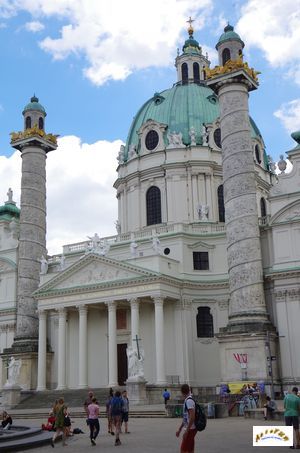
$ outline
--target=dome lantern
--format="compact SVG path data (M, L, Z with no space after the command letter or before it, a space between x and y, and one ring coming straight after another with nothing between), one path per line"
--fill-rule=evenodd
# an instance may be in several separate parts
M47 114L44 107L39 103L39 99L34 94L31 98L29 103L25 106L22 113L24 117L24 130L29 129L35 126L36 125L39 129L44 130L45 126L45 118Z
M241 39L239 35L234 31L234 27L228 23L224 29L224 33L220 37L216 46L216 50L218 51L219 59L219 65L223 67L228 60L237 60L242 58L243 54L242 50L244 47L244 43Z
M178 79L178 83L184 84L193 83L200 83L205 80L206 76L206 68L209 68L210 63L207 55L205 56L202 55L202 49L198 41L194 37L194 29L192 23L195 21L190 17L188 21L189 25L187 30L189 35L182 48L182 54L178 54L178 55L175 61L175 66L177 70Z

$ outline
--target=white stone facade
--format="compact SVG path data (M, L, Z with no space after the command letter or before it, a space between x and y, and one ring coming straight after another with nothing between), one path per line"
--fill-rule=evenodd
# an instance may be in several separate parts
M23 387L41 390L114 386L125 383L127 376L127 345L144 351L144 376L149 385L163 386L172 383L188 382L194 387L216 387L223 381L236 381L246 377L252 380L270 381L265 342L269 341L272 355L277 359L272 365L275 382L287 386L300 382L300 360L297 352L300 339L298 324L300 317L300 210L299 187L300 152L297 148L288 153L293 165L292 173L276 176L266 169L264 159L264 144L261 136L250 136L247 106L247 90L236 85L235 93L223 88L221 105L223 118L229 105L232 114L222 121L224 155L216 142L216 132L220 126L220 118L204 124L202 145L194 137L201 132L188 129L190 145L184 144L178 131L168 131L168 125L151 119L144 122L138 130L140 149L131 146L127 156L123 146L118 159L118 177L115 183L118 207L117 235L107 238L95 237L81 243L64 245L63 256L53 256L48 261L48 267L40 277L40 285L33 295L37 301L37 311L32 312L38 319L39 342L37 371ZM18 221L0 215L0 352L12 345L15 333L18 248ZM231 318L242 319L245 314L266 319L266 311L276 329L272 332L233 334L229 343L221 334ZM154 187L160 190L160 222L152 223L148 220L147 191ZM223 183L223 173L225 178L227 237L224 219L220 219L220 187ZM191 64L199 59L208 66L208 60L201 55L185 55L177 58L177 68L183 62ZM211 323L206 335L202 335L199 313L205 312ZM152 149L146 147L147 133L155 131L158 138ZM257 291L252 300L246 289L251 286ZM2 360L2 387L6 380L5 364ZM247 366L242 366L238 359L247 354ZM243 267L243 272L233 273L237 263ZM239 125L242 131L248 130L247 137L237 129ZM226 154L229 148L238 152ZM204 260L198 268L197 259ZM265 211L262 216L262 198ZM236 174L243 168L244 174ZM248 158L244 159L245 148Z

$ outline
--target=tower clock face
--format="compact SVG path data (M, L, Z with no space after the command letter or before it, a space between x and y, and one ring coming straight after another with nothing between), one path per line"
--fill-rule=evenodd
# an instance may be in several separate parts
M158 133L154 130L150 130L147 134L145 138L145 144L147 149L151 151L152 150L154 150L157 146L159 141L159 137Z

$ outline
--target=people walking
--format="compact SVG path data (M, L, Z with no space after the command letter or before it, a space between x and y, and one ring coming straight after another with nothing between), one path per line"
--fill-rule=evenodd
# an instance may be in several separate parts
M129 401L126 390L125 389L122 393L122 397L123 405L122 412L121 427L124 422L124 431L127 434L131 433L128 430L129 411Z
M87 399L84 402L84 409L87 416L88 416L88 409L87 409L89 404L91 404L93 399L95 396L93 392L94 391L90 391L89 390L88 395ZM98 405L98 402L97 403Z
M292 392L286 395L284 399L284 405L285 413L284 411L285 422L286 426L293 426L295 434L294 438L296 439L296 449L300 449L299 423L300 405L300 398L296 395L298 395L298 388L293 386Z
M176 433L176 436L179 437L182 430L184 427L184 433L182 439L180 450L181 453L194 453L195 435L196 437L197 431L194 423L195 419L195 402L191 394L191 390L188 384L183 384L181 387L181 393L184 398L183 409L183 419L181 424L179 428Z
M115 427L115 433L116 437L115 442L115 446L117 446L121 445L120 437L121 427L121 421L123 405L123 402L120 391L116 391L111 401L110 410L113 423Z
M53 436L51 443L51 445L54 449L54 444L57 437L61 435L62 436L63 446L67 446L66 440L66 436L65 417L67 414L66 407L64 403L64 399L60 398L57 403L54 407L55 423L55 427L56 431Z
M96 444L96 439L100 431L99 418L100 409L98 404L97 403L96 397L93 397L91 403L87 406L88 423L90 431L90 436L91 444L95 446Z
M168 388L165 388L162 397L163 395L164 401L165 407L166 407L168 402L170 398L170 392L166 389Z
M106 401L106 411L108 427L108 434L114 435L113 427L113 423L111 413L111 403L113 396L113 390L114 389L110 388L108 397Z

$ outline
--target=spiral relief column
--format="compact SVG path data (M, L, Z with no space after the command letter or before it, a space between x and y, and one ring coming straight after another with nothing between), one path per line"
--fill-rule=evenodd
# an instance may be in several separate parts
M269 320L265 299L263 284L263 271L256 194L256 182L250 126L248 99L248 92L258 87L257 73L242 61L243 42L228 24L216 47L219 53L220 66L208 71L208 84L218 95L220 110L220 123L222 142L223 177L227 244L227 253L229 284L229 318L227 327L221 330L219 337L223 380L241 379L240 364L233 359L242 353L247 359L248 377L252 379L268 379L266 362L265 341L266 332L275 332Z
M16 320L16 332L12 348L4 351L5 354L16 356L22 360L23 365L21 369L20 382L24 388L36 388L38 337L38 323L37 304L33 294L40 284L41 259L45 264L47 255L46 246L46 161L47 153L57 148L56 135L46 134L44 129L46 113L44 108L39 102L38 98L33 96L23 111L24 121L24 131L11 133L11 146L20 151L22 159L21 200L18 270Z

